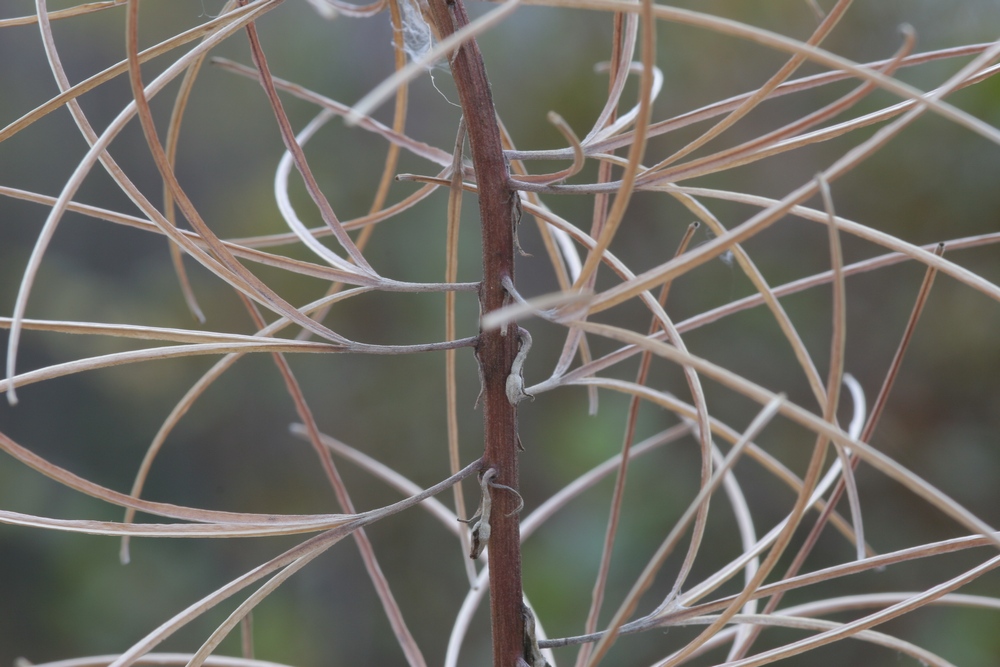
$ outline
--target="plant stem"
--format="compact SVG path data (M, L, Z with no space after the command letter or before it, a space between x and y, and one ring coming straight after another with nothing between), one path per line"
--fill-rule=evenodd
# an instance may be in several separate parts
M477 179L483 244L483 277L479 292L481 311L484 315L503 306L507 297L501 281L514 278L514 209L518 195L510 186L508 166L504 155L490 87L481 53L475 41L471 40L457 50L450 62L468 130L472 158ZM491 608L494 667L514 667L523 655L522 591L519 525L516 494L503 489L494 489L494 510L489 541ZM509 402L506 393L506 381L518 349L517 327L512 322L505 329L480 332L477 353L483 376L484 420L484 471L494 467L497 471L496 484L518 489L518 438L515 406ZM431 0L429 5L441 39L469 23L462 0Z

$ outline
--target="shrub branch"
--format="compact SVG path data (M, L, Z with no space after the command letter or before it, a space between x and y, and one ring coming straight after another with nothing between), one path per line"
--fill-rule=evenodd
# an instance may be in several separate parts
M509 296L501 283L514 278L514 229L519 195L510 187L508 166L504 154L490 87L481 53L475 41L470 39L449 58L466 123L477 183L483 243L483 278L479 289L480 310L484 314L505 306ZM517 494L498 492L489 545L493 664L511 667L523 656L523 635L521 568L519 522L516 512ZM507 399L506 381L518 350L518 337L506 331L517 331L516 326L480 332L476 352L482 370L484 409L484 470L496 468L496 482L512 489L518 488L516 407ZM468 24L469 20L461 0L431 0L430 9L442 40Z

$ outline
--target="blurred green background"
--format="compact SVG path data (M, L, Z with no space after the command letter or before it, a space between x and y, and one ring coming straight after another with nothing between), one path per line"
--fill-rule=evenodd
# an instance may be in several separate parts
M297 540L136 540L130 565L119 565L117 540L0 525L0 665L122 651L186 605L294 544ZM939 277L874 443L992 524L999 524L1000 307L948 277ZM228 371L186 415L157 460L143 496L160 501L245 512L327 513L339 510L308 446L287 432L296 414L270 358L258 354ZM148 444L172 406L215 360L205 357L84 373L22 388L18 407L0 401L0 431L63 467L116 490L127 491ZM998 231L1000 147L930 114L832 187L838 214L919 244ZM443 353L405 357L303 356L290 358L322 429L428 486L447 474ZM544 116L554 109L583 137L601 108L608 80L592 68L608 56L612 19L603 14L524 7L481 41L499 113L520 148L557 148L564 142ZM233 238L284 231L270 184L283 145L259 85L206 64L185 118L177 162L181 181L216 234ZM193 328L161 237L68 213L48 250L27 310L29 317ZM297 665L405 665L353 545L345 540L298 574L261 605L254 614L256 656ZM389 18L322 20L304 0L289 0L258 23L273 73L345 103L354 103L393 70ZM429 664L439 664L467 584L459 545L424 513L410 510L368 531L393 589ZM619 451L627 399L602 393L599 415L588 417L585 391L573 388L539 396L521 407L523 492L529 512L572 479ZM524 545L525 588L550 636L576 634L586 616L612 485L608 479L570 506ZM658 28L658 62L666 80L654 114L659 120L754 88L783 63L786 55L701 30L663 23ZM989 0L956 1L858 1L824 46L857 62L888 57L901 45L900 24L914 26L920 51L995 39L1000 6ZM604 622L697 488L698 459L692 438L655 452L631 471ZM897 344L922 275L919 266L904 264L848 279L847 367L873 399ZM769 314L758 308L687 334L691 350L813 408L805 381ZM310 143L307 153L327 196L342 220L367 213L384 162L385 142L335 120ZM0 184L56 196L87 149L66 111L59 109L0 145ZM379 225L365 254L377 270L398 280L443 281L446 196L440 192L399 217ZM443 296L370 294L336 307L326 324L356 340L403 344L443 339ZM962 534L963 530L864 465L858 473L870 542L881 552ZM933 608L884 627L965 667L1000 662L997 612ZM57 93L35 25L0 30L0 126L11 122ZM669 258L692 216L665 195L637 194L613 251L638 272ZM772 286L829 268L826 230L818 225L788 218L746 245ZM4 455L0 457L0 508L38 515L119 520L121 512L64 489ZM854 135L693 183L780 197L826 167L860 139ZM124 8L55 23L54 31L70 80L75 83L124 58ZM0 315L12 313L22 272L48 210L4 196L0 201ZM916 590L939 582L986 558L981 551L921 562L789 595L786 604L849 591ZM450 151L459 117L451 75L441 67L412 85L409 135ZM739 269L716 260L677 281L667 310L678 321L753 292ZM807 1L718 0L678 3L805 39L817 22ZM712 146L735 144L809 112L854 87L847 82L765 104ZM25 332L18 361L20 371L126 348L99 338ZM218 0L142 2L141 41L144 47L204 21L223 6ZM190 260L187 265L211 331L255 331L233 291ZM830 289L826 286L782 300L823 372L829 355ZM737 468L762 534L787 511L793 497L751 462ZM111 153L156 205L162 188L135 120L111 146ZM472 409L478 382L470 352L459 353L459 387L463 461L479 456L481 415ZM694 583L740 552L731 512L719 498ZM911 664L893 651L845 641L782 665ZM644 666L677 647L693 630L674 629L620 642L607 664ZM526 216L517 284L528 296L556 289L537 232ZM759 442L801 474L813 438L784 422L775 422ZM563 331L535 320L527 325L537 340L525 371L529 382L543 381L559 355ZM121 76L79 99L99 132L131 98ZM994 125L1000 125L1000 82L991 80L951 97L951 102ZM306 303L325 293L321 281L254 266L255 272L293 303ZM100 169L93 170L75 200L131 213L137 211ZM366 473L344 462L341 467L358 508L373 508L399 498ZM741 429L759 408L712 383L705 386L713 414ZM480 259L474 200L469 197L463 218L459 280L478 280ZM193 651L235 605L226 603L163 644L162 650ZM948 256L993 282L1000 281L998 251L990 246ZM486 607L478 614L460 664L489 664ZM905 71L899 77L927 90L961 66L947 61ZM591 199L549 197L553 210L589 230ZM851 558L851 547L831 533L806 566L812 569ZM651 141L647 164L665 156L708 126L703 124ZM645 405L638 420L640 439L677 423L675 416ZM650 383L688 396L679 371L659 366ZM240 32L212 53L249 64L245 36ZM476 333L476 303L459 295L459 336ZM753 213L748 207L706 202L729 228ZM283 97L294 127L300 128L318 111L304 101ZM603 317L644 331L648 317L631 305ZM882 253L871 244L844 236L847 262ZM163 133L178 83L174 83L152 104ZM309 225L320 221L295 177L292 198ZM404 154L398 172L436 173L436 167ZM31 14L33 2L6 0L0 18ZM767 631L757 646L762 649L800 636L790 631ZM988 574L967 591L1000 595L1000 580ZM653 594L669 590L680 555L669 560ZM169 55L143 66L147 82L173 61ZM897 100L877 92L858 107L869 111ZM389 195L395 202L416 188L399 182ZM308 251L288 245L277 251L306 260ZM633 378L635 361L611 374ZM692 664L723 662L719 651ZM374 116L391 123L391 103ZM220 652L239 651L232 637ZM597 353L614 348L593 340Z

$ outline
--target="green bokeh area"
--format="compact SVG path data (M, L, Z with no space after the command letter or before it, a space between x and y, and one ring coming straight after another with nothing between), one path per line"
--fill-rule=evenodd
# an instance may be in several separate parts
M133 540L129 565L119 563L119 540L0 523L0 666L122 652L185 607L306 538ZM939 275L872 443L991 525L1000 525L1000 356L998 303L952 278ZM299 419L272 358L264 354L245 357L209 388L170 434L152 469L142 497L192 507L260 513L332 513L341 511L310 445L288 430ZM193 357L89 371L19 388L17 407L0 400L0 431L50 462L112 489L127 493L148 447L174 405L217 359ZM837 214L917 245L998 232L1000 147L934 114L927 114L832 186ZM448 475L444 352L404 356L290 355L288 359L321 429L427 487ZM519 149L563 148L566 141L545 118L554 109L582 138L602 109L608 78L593 67L608 58L613 29L610 14L525 6L480 40L499 114ZM267 100L256 82L206 62L193 89L177 150L177 177L208 224L223 239L286 233L273 193L273 176L284 147ZM147 232L68 212L47 249L25 312L31 318L199 329L184 302L164 239ZM406 665L352 538L335 545L265 599L252 615L255 657L291 665ZM288 0L257 22L272 73L345 104L353 104L393 71L392 31L387 12L368 18L322 18L306 0ZM367 534L427 664L443 664L453 623L469 587L464 556L454 535L426 512L414 509L372 525ZM522 492L526 516L573 480L620 451L629 398L603 390L594 416L584 388L567 386L520 406ZM524 586L549 637L578 634L587 616L614 483L612 474L560 511L524 544ZM605 624L699 488L698 442L690 435L645 455L631 466L601 624ZM787 54L704 30L661 21L657 29L657 62L665 82L652 116L662 120L756 88L787 60ZM912 24L919 52L994 40L1000 6L989 0L858 0L823 47L858 62L889 58L902 44L900 24ZM873 401L892 359L924 273L912 261L846 279L846 367ZM689 350L817 412L809 386L773 316L756 307L685 333ZM306 154L324 193L343 221L368 214L385 163L386 141L335 118L307 145ZM88 149L65 107L0 143L0 186L57 197ZM377 227L364 254L383 276L414 282L444 281L447 193L442 191ZM446 335L442 293L363 295L334 307L323 323L353 340L387 345L439 341ZM864 463L857 473L868 541L880 553L967 534L967 530ZM917 611L877 629L917 644L963 667L999 665L998 610L944 606ZM799 187L875 131L869 129L684 184L780 197ZM58 94L36 25L0 28L0 126L6 126ZM636 193L612 251L637 273L669 260L693 216L668 194ZM993 555L981 548L869 572L789 593L783 606L851 594L925 590L984 562ZM830 269L827 227L789 216L744 245L771 286ZM0 453L0 509L37 516L120 521L123 511L69 490ZM125 7L54 22L53 33L72 84L124 59ZM25 267L50 208L0 195L0 316L11 316ZM411 84L407 135L451 152L460 115L452 74L440 65ZM666 308L676 323L756 292L738 265L718 258L677 279ZM805 40L817 24L807 1L699 0L677 6L727 17ZM754 138L831 102L858 84L846 81L763 104L695 157ZM16 361L19 372L145 346L141 342L25 331ZM252 334L257 329L234 290L188 257L185 264L210 331ZM223 8L220 0L148 0L140 5L140 45L145 48L207 20ZM825 285L781 299L824 378L830 358L831 289ZM707 578L742 552L734 512L721 492L713 501L703 546L683 590ZM741 460L735 468L760 535L787 515L795 495L754 461ZM463 465L481 456L482 426L475 361L467 348L457 354L459 430ZM162 184L137 120L131 120L109 151L154 206L163 206ZM620 640L603 665L649 665L680 648L701 629L678 626ZM850 640L779 662L791 666L919 664L895 650ZM527 297L559 289L534 219L521 222L517 285ZM757 443L799 476L804 473L816 436L782 418L773 421ZM522 321L536 339L524 373L528 384L545 381L560 356L566 329L535 319ZM158 651L194 652L247 595L244 590L157 646ZM99 133L132 98L127 79L121 75L78 99ZM325 295L328 282L247 262L260 278L294 305ZM711 414L741 431L761 407L710 379L703 382ZM375 509L402 497L363 469L337 459L357 509ZM466 195L460 232L458 281L479 280L481 255L475 197ZM98 166L85 179L74 200L138 216L137 209ZM1000 126L1000 81L993 77L948 99L989 125ZM490 664L488 606L484 601L472 621L459 665ZM993 283L1000 282L999 253L989 246L949 252L946 257ZM900 71L899 78L925 91L937 86L970 60L966 57ZM853 546L829 528L804 568L809 571L852 560ZM650 140L644 164L653 165L707 130L704 122ZM669 593L688 547L685 540L640 602L640 612L650 611ZM546 197L551 209L589 233L593 197ZM675 413L644 403L637 416L636 441L680 423ZM647 384L691 401L680 368L657 361ZM650 314L632 301L594 318L645 333ZM457 296L457 336L476 335L478 310L472 292ZM702 200L729 229L758 212L748 205ZM291 177L290 199L307 226L323 224L301 181ZM843 233L844 261L850 264L886 252L870 242ZM179 86L176 80L151 102L162 140ZM239 31L210 54L250 65L246 34ZM754 646L755 653L805 638L807 631L768 629ZM319 111L311 103L282 95L292 127L299 130ZM437 174L440 167L404 152L396 173ZM1000 578L988 572L959 593L1000 596ZM35 13L29 0L0 2L0 20ZM899 100L877 91L849 113L868 113ZM295 260L321 261L299 243L270 249ZM174 52L142 66L147 84L178 56ZM602 374L632 382L638 365L635 358ZM725 663L728 645L691 660L698 666ZM393 181L388 201L399 201L419 186ZM240 655L239 631L220 644L219 655ZM594 356L617 350L617 343L590 337ZM593 182L598 169L589 161L572 183ZM735 577L712 595L737 594L743 578ZM611 288L620 278L602 269L596 289ZM622 112L635 103L636 77L624 91ZM529 163L536 173L565 167L565 161ZM559 666L575 661L575 647L556 651ZM372 115L391 125L391 100ZM475 506L478 485L466 481L466 503ZM843 623L859 616L852 610L824 616ZM843 397L839 421L850 421L851 401ZM807 62L795 77L824 71ZM493 7L478 2L469 8L477 17ZM702 227L692 244L712 240ZM786 554L770 581L791 564ZM74 4L52 0L50 12Z

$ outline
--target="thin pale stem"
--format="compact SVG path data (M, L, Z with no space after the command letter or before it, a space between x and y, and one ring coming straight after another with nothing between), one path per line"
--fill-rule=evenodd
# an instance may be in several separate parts
M284 356L275 353L272 357L281 375L288 393L294 404L297 413L304 424L309 439L343 511L349 514L355 513L355 508L343 480L328 448L323 444L319 428L297 380ZM362 527L352 533L366 569L379 597L401 649L411 667L426 667L426 662L415 640L409 630L387 580L377 560L373 545ZM243 296L244 305L259 330L265 328L266 324L254 305Z
M933 284L936 271L933 267L928 267L900 342L872 410L859 437L863 442L869 442L881 415L915 329ZM846 488L845 478L841 478L833 490L827 505L820 513L816 521L785 574L785 580L794 577L802 568L806 559L814 548L829 518L829 514L839 501ZM778 592L769 601L764 613L772 611L779 605L784 593ZM854 455L849 462L850 470L856 468L861 458ZM943 254L944 244L939 244L936 254ZM845 467L845 475L849 473Z
M347 234L319 186L306 159L301 146L297 140L276 90L260 42L254 22L249 22L246 27L252 57L259 74L259 80L271 105L287 150L292 154L294 163L305 183L307 191L319 210L324 221L331 229L336 239L363 273L377 277L376 273ZM245 4L248 0L239 0L240 4Z
M651 116L653 77L656 48L656 28L651 0L645 0L641 3L640 20L640 29L642 33L642 61L643 67L640 84L639 111L636 120L635 138L630 148L626 170L622 177L620 186L597 239L597 245L589 254L573 287L579 289L587 284L599 265L604 251L608 248L623 219L632 195L635 183L646 148L646 136Z
M620 517L631 450L634 440L639 408L641 403L638 397L631 397L627 416L625 434L623 438L621 461L616 478L598 573L593 587L591 605L585 625L585 633L593 633L596 629L610 569L611 558ZM646 383L653 355L645 351L642 356L636 382L641 385ZM676 251L675 256L685 251L699 223L694 223L689 226ZM665 306L666 300L672 283L667 282L662 286L658 301L661 307ZM650 335L656 332L660 325L655 318L650 325ZM589 650L582 649L577 659L585 661L589 655Z
M693 152L719 135L749 113L772 94L778 86L785 82L805 60L805 55L796 54L766 82L723 119L705 133L647 171L657 171ZM818 45L839 22L853 0L839 0L837 4L825 17L806 43L812 45Z
M785 400L780 394L764 407L747 428L743 435L728 454L723 464L701 488L696 496L657 550L610 622L608 628L598 642L588 664L596 665L610 648L626 619L633 613L642 595L651 585L656 574L667 557L679 541L682 534L706 505L707 501L746 448L750 443L777 413L780 406Z
M463 150L466 137L466 126L463 118L460 122L456 139L449 192L446 240L446 282L456 282L458 269L458 247L462 199L462 172ZM460 463L456 363L457 350L449 350L445 353L446 397L446 408L449 464L453 472L458 469ZM452 292L445 295L445 340L453 340L456 336L455 309L456 295ZM456 516L459 521L464 521L468 518L462 486L457 484L453 489ZM476 581L476 571L471 559L463 559L470 584L474 586ZM460 531L462 554L470 553L471 545L466 531Z

